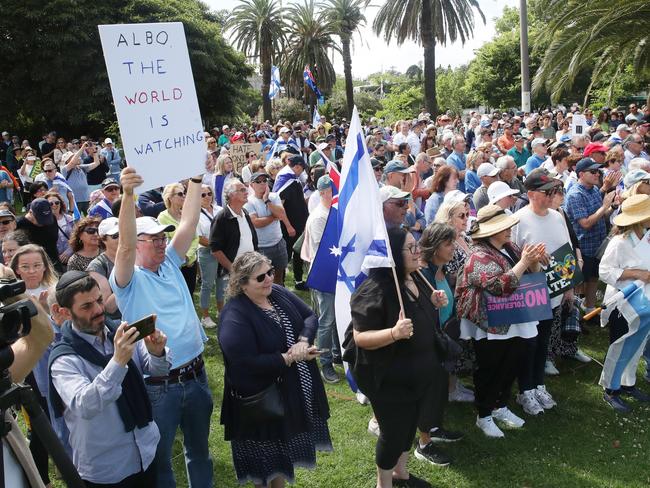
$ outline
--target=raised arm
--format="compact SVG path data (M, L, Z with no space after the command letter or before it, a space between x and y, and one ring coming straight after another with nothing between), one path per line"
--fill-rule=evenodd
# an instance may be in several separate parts
M199 218L201 194L202 176L192 177L188 182L188 189L182 212L180 224L173 237L171 244L176 252L180 256L185 256L195 236Z
M123 190L122 204L120 209L118 229L119 227L119 238L114 270L116 283L121 287L125 287L131 280L133 274L136 257L136 246L137 240L136 219L134 195L134 189L143 183L143 179L136 173L134 168L128 167L121 171L121 182Z
M85 150L87 146L87 142L84 142L84 143L80 148L68 161L64 166L66 173L69 172L79 163L81 154Z

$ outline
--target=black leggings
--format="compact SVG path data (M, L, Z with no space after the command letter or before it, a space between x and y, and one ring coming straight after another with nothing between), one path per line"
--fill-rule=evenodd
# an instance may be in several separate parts
M518 379L519 389L520 393L533 389L540 385L544 385L545 365L547 358L554 318L540 321L537 326L538 336L524 340L524 351L519 369ZM561 306L559 306L552 310L554 315L561 314Z
M296 241L300 236L297 231L294 237L287 236L289 235L284 236L286 244L288 257L292 262L292 268L295 282L303 281L303 262L300 256L300 253L293 252L293 247Z
M505 407L510 397L511 389L520 366L523 349L523 338L514 337L509 339L499 340L490 340L486 339L473 340L477 366L474 372L475 403L480 418L489 416L494 409Z
M155 487L157 478L154 463L153 461L146 470L129 476L121 481L117 483L104 484L91 482L84 480L84 482L87 488L134 488Z
M182 266L180 269L189 290L191 296L193 296L196 287L197 275L197 260L190 266Z
M380 435L376 445L375 457L377 466L383 470L393 470L401 454L411 449L415 435L420 414L420 409L423 403L422 399L414 401L405 401L395 397L383 398L370 398L373 411L380 428Z

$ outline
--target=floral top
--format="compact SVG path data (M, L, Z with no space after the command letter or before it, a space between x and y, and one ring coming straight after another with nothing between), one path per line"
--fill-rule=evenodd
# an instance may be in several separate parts
M480 241L474 244L471 249L472 253L467 260L459 279L456 289L458 314L460 318L465 318L488 332L495 334L506 334L510 326L504 326L497 329L492 327L486 329L487 315L484 291L496 296L508 295L514 292L519 284L519 279L512 270L512 267L504 255L488 243ZM515 245L510 243L505 246L511 255L518 260L520 255L520 249Z
M463 269L468 256L466 251L456 242L454 242L454 252L452 258L447 264L443 266L443 271L452 289L456 286L459 271ZM471 244L471 239L467 236L463 234L463 238L469 247Z

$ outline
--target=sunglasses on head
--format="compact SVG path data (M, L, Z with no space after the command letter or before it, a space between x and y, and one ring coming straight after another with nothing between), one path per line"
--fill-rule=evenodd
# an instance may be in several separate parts
M258 283L262 283L264 281L267 276L271 278L273 278L275 273L275 271L274 267L271 267L268 271L256 276L255 279Z

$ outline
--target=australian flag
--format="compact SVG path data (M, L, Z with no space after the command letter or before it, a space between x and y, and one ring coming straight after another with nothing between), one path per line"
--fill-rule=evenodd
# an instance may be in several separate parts
M316 95L317 98L321 98L322 95L316 84L316 81L310 69L309 65L306 65L303 73L303 77L304 81L312 90Z

